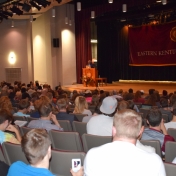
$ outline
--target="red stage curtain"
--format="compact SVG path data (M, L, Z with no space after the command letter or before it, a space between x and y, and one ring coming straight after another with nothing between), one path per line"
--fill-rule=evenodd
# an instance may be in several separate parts
M130 65L133 66L161 66L176 65L176 22L172 23L169 23L161 25L155 25L145 26L133 28L129 28L129 37L130 57Z

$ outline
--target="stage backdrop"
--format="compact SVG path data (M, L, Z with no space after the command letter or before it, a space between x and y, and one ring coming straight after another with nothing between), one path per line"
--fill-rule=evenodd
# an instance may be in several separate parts
M133 28L129 27L129 40L130 60L130 65L133 66L163 66L176 65L176 22L172 23L169 23L161 25L154 25L137 27Z

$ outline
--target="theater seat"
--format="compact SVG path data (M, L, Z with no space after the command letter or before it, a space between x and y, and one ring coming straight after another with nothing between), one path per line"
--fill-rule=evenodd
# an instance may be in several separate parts
M72 131L72 127L71 126L70 121L66 120L58 120L59 123L64 130L65 131Z
M72 124L73 126L73 131L74 131L79 133L80 137L85 133L87 133L87 128L86 130L87 123L79 122L75 121L74 120Z
M168 162L172 162L173 160L176 156L176 142L167 141L165 145L165 161Z
M166 174L168 176L175 176L176 174L176 164L168 163L164 163Z

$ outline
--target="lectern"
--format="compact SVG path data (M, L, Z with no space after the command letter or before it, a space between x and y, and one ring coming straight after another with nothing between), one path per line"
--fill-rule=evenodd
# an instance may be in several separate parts
M83 73L82 80L84 86L94 86L92 87L96 86L96 79L94 79L98 77L98 72L96 68L84 68L82 69Z

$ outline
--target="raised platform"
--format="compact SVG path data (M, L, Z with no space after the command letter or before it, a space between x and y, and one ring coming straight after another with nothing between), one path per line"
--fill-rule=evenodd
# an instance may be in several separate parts
M123 91L128 91L129 88L132 88L134 91L135 92L138 90L144 90L145 93L148 93L148 91L150 88L154 88L154 89L159 91L160 95L161 94L163 90L167 90L169 94L170 93L176 91L176 82L172 81L153 81L133 80L135 81L129 80L121 80L118 82L114 82L111 84L107 84L107 86L105 85L97 87L97 89L102 90L108 91L112 91L114 90L119 91L119 89L123 89ZM63 88L63 89L71 91L76 90L82 91L87 89L92 90L96 89L96 87L85 87L81 84L77 84L73 85L66 85L62 86Z

